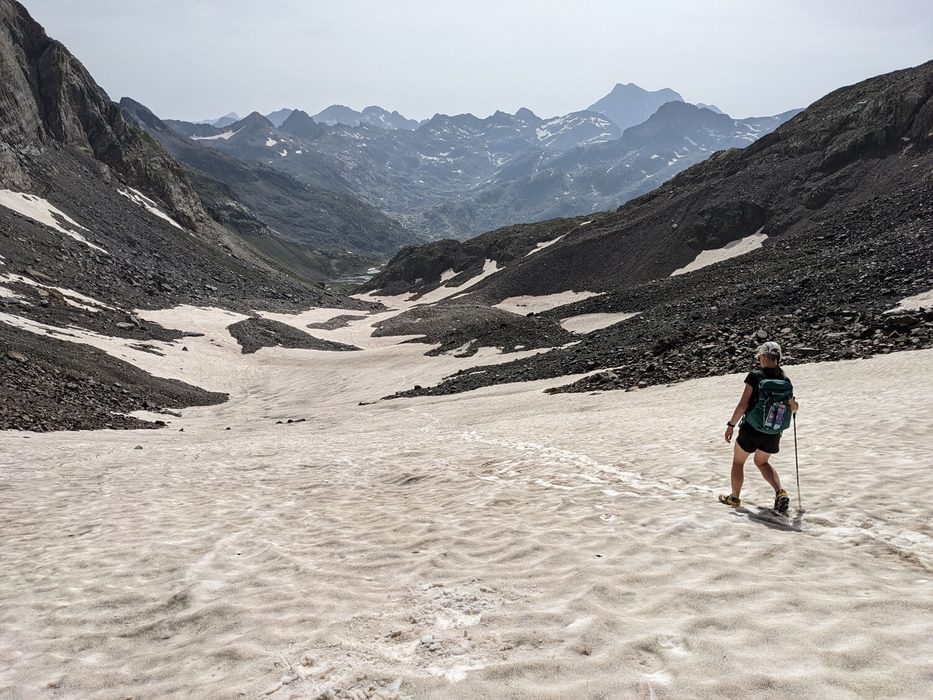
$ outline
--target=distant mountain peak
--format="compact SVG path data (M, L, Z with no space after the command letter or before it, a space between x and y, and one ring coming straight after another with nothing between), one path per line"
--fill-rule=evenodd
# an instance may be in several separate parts
M604 114L610 119L623 131L627 128L643 122L649 118L662 104L673 101L683 102L683 97L673 89L665 88L654 91L648 91L633 83L616 83L611 92L589 107L588 110Z
M276 127L280 127L284 122L295 110L292 108L283 108L269 113L264 116Z
M312 116L317 123L332 126L339 124L355 127L364 124L384 129L400 129L413 130L419 126L418 122L405 117L397 111L389 111L377 105L369 105L359 112L345 105L335 104Z
M257 111L254 111L239 121L229 125L232 130L239 130L247 127L270 128L274 128L272 123L263 115Z
M241 120L241 118L236 112L230 112L218 118L200 120L193 123L201 124L205 124L219 128L223 128Z
M299 137L313 139L319 136L323 131L323 127L315 121L312 117L302 110L295 109L289 115L282 123L279 128L283 131Z
M716 106L711 104L700 103L696 103L696 107L703 109L707 109L715 113L720 114L726 114Z

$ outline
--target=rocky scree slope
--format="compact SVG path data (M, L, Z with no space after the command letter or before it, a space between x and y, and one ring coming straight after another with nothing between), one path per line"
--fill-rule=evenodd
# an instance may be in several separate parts
M458 303L492 304L512 296L549 294L574 289L602 294L541 315L557 319L585 313L641 312L637 317L581 337L579 345L464 376L451 377L441 385L414 393L447 393L488 384L612 368L613 373L577 384L576 389L630 387L747 369L753 359L750 351L764 336L785 343L793 359L839 359L930 346L933 340L930 311L888 313L900 299L933 289L930 262L933 258L933 62L836 90L769 135L742 150L726 151L688 170L651 193L575 229L534 255L522 257L470 288ZM683 275L669 276L705 250L720 248L758 231L769 234L762 249ZM418 271L418 250L411 250L367 286L402 291L399 281ZM424 267L431 266L436 251L428 247ZM496 259L488 240L481 254ZM423 280L412 286L414 292L424 288ZM476 258L460 264L477 266Z
M117 425L109 416L147 403L151 409L223 399L188 387L177 390L172 399L164 384L118 363L102 363L98 351L77 343L66 352L48 353L52 340L16 327L28 323L69 326L137 340L181 340L181 334L143 322L129 311L134 308L159 308L183 303L224 306L242 311L320 305L362 308L364 303L341 298L284 271L234 233L213 221L181 166L150 137L127 120L81 65L61 44L49 38L22 6L11 0L0 0L0 292L3 426L28 429L85 428ZM76 410L65 417L46 398L60 395L65 386ZM100 385L121 383L121 392L100 392ZM94 376L96 384L79 380Z

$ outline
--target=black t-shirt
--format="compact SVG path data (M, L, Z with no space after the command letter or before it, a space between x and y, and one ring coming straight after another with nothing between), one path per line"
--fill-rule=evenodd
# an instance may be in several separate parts
M746 413L750 410L757 404L759 391L758 388L760 381L764 378L774 379L787 378L781 367L767 367L757 369L749 373L745 378L744 382L752 387L752 394L749 402L746 408Z

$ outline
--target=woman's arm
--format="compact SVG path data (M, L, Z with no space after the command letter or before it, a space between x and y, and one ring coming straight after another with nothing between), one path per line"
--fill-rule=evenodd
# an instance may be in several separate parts
M733 412L732 416L728 422L724 437L727 443L731 442L735 425L746 411L752 395L753 389L751 385L746 384L742 395Z
M796 414L798 410L799 406L798 402L796 401L795 397L791 397L791 398L788 403L791 408L793 414Z

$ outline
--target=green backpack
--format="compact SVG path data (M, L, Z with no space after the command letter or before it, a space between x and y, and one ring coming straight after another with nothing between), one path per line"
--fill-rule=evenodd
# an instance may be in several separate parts
M755 374L760 377L757 402L747 412L744 417L744 422L756 430L764 434L779 435L790 425L792 417L789 401L793 396L793 387L790 381L786 376L781 378L768 378L760 370L755 370Z

